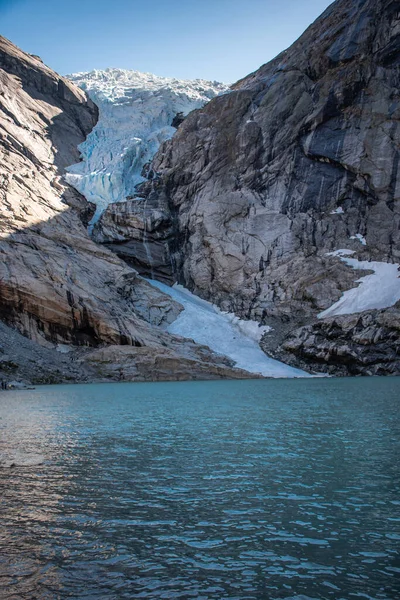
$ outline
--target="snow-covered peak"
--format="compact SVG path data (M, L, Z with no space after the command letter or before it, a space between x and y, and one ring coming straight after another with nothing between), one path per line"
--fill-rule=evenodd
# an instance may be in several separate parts
M176 130L172 125L175 117L181 112L184 117L193 110L201 107L211 99L228 89L226 84L201 80L181 80L156 76L152 74L113 68L94 71L69 75L69 79L86 91L99 108L99 122L80 147L83 162L68 168L67 180L90 201L98 205L92 224L96 221L109 203L123 201L129 196L133 196L136 185L145 180L142 174L143 166L151 160L162 142L172 137Z

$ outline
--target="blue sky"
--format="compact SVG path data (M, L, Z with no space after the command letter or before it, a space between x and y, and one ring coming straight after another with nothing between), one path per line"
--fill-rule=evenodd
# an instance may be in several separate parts
M0 13L1 33L26 51L37 54L51 67L62 74L111 67L125 68L180 78L197 78L233 82L258 68L292 43L330 4L329 0L76 0L0 0Z

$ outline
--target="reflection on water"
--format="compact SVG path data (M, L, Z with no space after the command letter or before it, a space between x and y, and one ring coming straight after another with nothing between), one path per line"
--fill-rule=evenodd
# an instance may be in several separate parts
M158 598L339 600L400 598L400 498L399 493L400 379L302 380L52 386L31 391L2 393L0 397L0 591L0 597L5 600Z

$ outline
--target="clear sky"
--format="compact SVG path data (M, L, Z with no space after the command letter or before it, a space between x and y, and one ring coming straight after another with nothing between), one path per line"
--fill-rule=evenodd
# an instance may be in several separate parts
M285 49L325 10L332 0L0 0L0 32L26 51L41 56L45 63L61 74L110 67L118 67L180 78L202 78L230 83L250 73Z

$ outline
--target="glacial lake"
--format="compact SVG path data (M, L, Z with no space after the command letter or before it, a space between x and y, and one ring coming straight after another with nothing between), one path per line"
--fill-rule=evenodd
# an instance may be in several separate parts
M171 599L294 600L400 599L400 378L339 379L267 380L175 383L54 386L0 393L0 599L5 600L103 599Z

